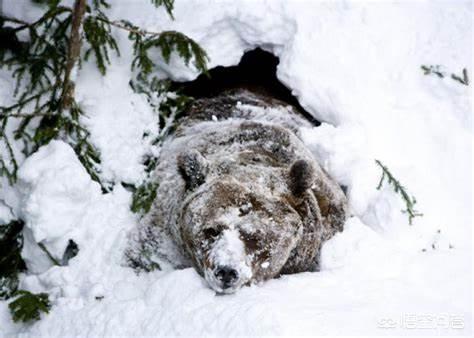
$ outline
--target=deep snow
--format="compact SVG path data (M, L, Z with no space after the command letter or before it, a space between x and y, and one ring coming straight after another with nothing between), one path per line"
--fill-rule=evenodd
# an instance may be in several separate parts
M110 18L126 18L150 30L175 29L194 37L209 53L212 65L236 65L244 52L259 46L279 56L278 78L293 91L304 108L324 123L319 128L302 128L303 137L320 162L339 183L347 186L353 215L344 230L324 246L321 272L287 276L242 290L233 296L217 296L192 269L161 271L138 275L121 265L128 232L138 220L129 210L130 194L117 184L112 194L102 195L98 186L90 180L69 146L55 141L27 160L21 168L19 184L15 189L0 187L0 222L15 216L25 218L28 243L23 253L32 272L22 277L21 286L31 291L49 291L53 304L52 312L31 326L12 324L6 302L0 302L0 336L26 336L199 335L358 334L362 335L425 334L470 335L472 328L472 89L447 78L422 75L421 64L442 64L447 72L460 73L463 66L472 72L472 5L470 1L361 2L176 0L175 21L170 21L162 10L156 10L146 1L114 1ZM156 133L156 120L143 97L132 93L129 87L130 46L125 34L119 33L122 55L102 78L91 65L85 65L78 78L78 98L88 113L87 124L92 134L91 139L102 152L104 177L119 182L139 182L144 174L140 159L152 149L142 132ZM387 185L380 191L375 190L381 173L373 159L382 160L418 200L417 208L425 214L409 226L400 200ZM71 237L79 244L80 252L66 267L50 267L48 261L36 252L33 242L42 240L52 252L60 253ZM169 66L163 63L163 75L186 81L198 75L174 58ZM4 11L19 16L35 16L25 1L5 0ZM11 81L7 73L0 72L0 103L11 101Z

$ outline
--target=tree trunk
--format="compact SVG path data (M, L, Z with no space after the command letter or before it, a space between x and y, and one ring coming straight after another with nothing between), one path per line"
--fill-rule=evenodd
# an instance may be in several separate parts
M71 73L80 55L82 41L81 40L81 34L82 22L86 8L86 0L76 0L74 5L72 17L70 39L69 44L63 83L63 89L60 100L59 112L70 108L74 99L75 84L71 79Z

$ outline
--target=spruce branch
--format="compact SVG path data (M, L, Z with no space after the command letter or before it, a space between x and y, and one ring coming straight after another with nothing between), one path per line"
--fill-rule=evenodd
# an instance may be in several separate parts
M147 78L153 71L155 64L149 54L152 49L160 50L165 61L169 62L173 51L188 64L193 60L198 70L206 73L208 57L204 50L193 40L182 33L173 31L150 32L124 20L110 21L103 9L111 8L106 0L75 0L72 8L59 5L59 0L35 0L48 7L43 16L31 23L18 19L0 15L0 35L8 37L8 45L0 45L0 66L11 69L15 82L14 95L16 102L9 106L0 106L0 141L4 142L8 151L0 159L0 174L8 176L10 183L15 182L18 166L10 139L6 132L9 119L15 118L21 121L13 132L14 139L23 141L24 147L22 151L26 156L53 139L62 139L72 146L81 162L94 180L99 182L98 167L100 161L99 152L88 142L89 132L80 124L80 118L85 114L75 100L73 70L94 55L98 70L104 75L110 62L110 53L114 52L120 57L118 44L112 34L112 27L127 31L133 43L134 56L131 68L136 71L138 80ZM161 138L172 129L174 117L180 112L186 100L182 96L182 100L168 101L168 107L176 106L174 110L166 110L166 105L159 113L162 130ZM151 0L156 7L163 6L171 16L174 0ZM15 35L21 31L28 34L28 39L21 41Z
M146 214L150 209L153 202L156 197L156 191L158 187L158 183L149 182L145 182L136 189L133 194L132 197L131 211L135 213L141 213Z
M375 161L378 166L382 169L382 175L379 182L377 186L377 190L381 189L386 178L388 184L392 186L394 190L394 192L400 195L405 203L406 209L401 211L408 214L409 225L412 225L412 221L414 217L423 216L423 214L418 212L414 208L416 203L416 199L408 194L406 190L403 186L392 174L386 166L382 164L382 162L376 159Z
M49 251L43 243L38 243L38 245L42 251L46 254L52 263L56 266L63 266L67 265L70 259L76 256L79 251L79 249L76 243L71 239L69 239L68 244L63 254L63 257L60 259L55 258Z
M469 84L469 80L467 70L466 68L463 68L462 73L462 77L458 76L455 73L451 74L451 78L456 81L466 86L470 85Z
M26 27L22 28L23 29L30 26L31 24L26 22L26 21L12 17L11 17L1 14L1 20L4 22L10 22L16 24L18 24L24 26Z
M426 75L433 75L433 74L439 77L439 78L443 78L447 75L441 69L441 65L421 65L421 69L423 70L425 76ZM468 86L469 84L469 80L468 73L466 68L462 68L462 75L460 76L457 75L453 73L452 72L450 78L455 81L460 83L463 85Z
M5 151L0 154L0 176L6 176L11 184L16 182L18 163L15 153L19 144L23 143L22 153L27 156L53 139L61 139L70 145L93 180L101 184L103 191L107 190L99 180L100 153L89 141L91 135L81 122L86 113L75 99L74 70L94 55L98 71L104 75L110 62L110 53L114 52L120 57L119 47L113 35L112 26L129 32L129 37L133 42L134 59L131 67L137 72L135 92L147 95L150 104L159 116L160 133L149 140L156 146L175 126L175 120L189 102L189 97L162 92L166 99L154 102L158 89L169 90L156 76L149 79L155 65L148 53L153 49L160 50L165 61L169 63L171 54L175 51L188 64L193 60L199 71L206 72L208 57L204 50L193 40L182 33L173 31L149 32L124 20L110 21L103 9L111 8L106 0L75 0L72 7L60 6L60 0L32 0L45 6L45 12L39 19L30 23L20 19L5 16L0 12L0 67L11 71L14 81L14 103L8 106L0 106L0 141ZM49 312L50 305L47 294L35 294L21 290L16 293L17 297L9 306L15 321L26 321L39 319L41 312ZM8 298L18 289L18 273L25 266L19 254L22 243L11 238L18 246L0 245L0 252L4 249L10 253L0 257L0 271L8 264L8 275L0 275L0 286L8 285ZM132 209L137 212L148 212L155 197L158 183L148 180L137 188L133 198ZM71 240L61 262L43 248L54 264L66 264L68 259L77 253L78 247ZM174 0L151 0L156 7L163 6L172 18ZM144 161L148 175L157 163L157 158L151 155ZM10 130L12 119L16 119L14 129Z
M150 143L154 146L160 146L167 135L173 131L176 126L178 117L183 113L192 101L190 97L176 93L170 92L170 84L155 77L151 78L144 76L138 76L136 80L130 81L130 85L134 92L145 96L149 104L158 117L159 125L159 134L151 136ZM142 216L148 213L156 196L156 192L159 182L155 181L151 174L158 162L158 158L153 154L149 154L144 158L145 171L148 175L141 185L137 186L127 186L133 192L131 208L132 212L139 214ZM144 137L150 137L150 135L144 135Z
M0 224L0 300L8 299L16 292L19 285L18 274L26 269L25 263L21 256L21 251L23 244L23 232L22 232L24 224L21 220L14 220L6 224Z
M59 266L61 265L57 259L49 252L43 243L38 243L38 247L45 253L53 264L54 265Z
M97 20L105 22L120 29L125 30L129 32L129 39L134 42L133 46L135 56L132 62L132 69L138 68L146 75L150 74L153 69L154 63L149 56L148 53L152 48L156 48L160 50L166 63L169 63L172 51L176 51L180 57L183 58L187 66L194 57L194 64L200 72L207 73L207 63L209 60L207 53L195 41L184 34L176 31L169 31L155 32L142 29L130 22L125 20L115 21L111 21L104 17L97 16Z
M29 322L39 320L41 313L49 313L51 306L48 296L48 294L44 293L35 294L25 290L20 290L15 293L16 298L9 304L9 308L14 322Z
M174 4L174 0L151 0L151 1L155 6L156 7L164 6L167 12L172 19L174 19L173 13Z
M20 113L22 112L16 113L7 113L7 114L2 112L1 114L0 112L0 118L2 117L21 118L26 118L41 117L49 115L49 114L37 112L27 113Z
M433 74L439 77L440 78L444 78L445 74L440 70L441 66L439 65L421 65L421 69L423 70L424 74L425 75L429 75Z
M87 61L92 53L94 54L97 67L102 75L105 75L106 71L106 65L110 63L109 50L115 51L116 55L120 57L120 52L116 40L112 35L110 25L104 14L101 12L96 16L92 16L90 15L85 18L83 26L85 37L90 47L85 52L84 60Z
M193 100L191 97L183 95L178 92L174 93L170 92L170 83L154 77L150 79L145 76L138 76L136 80L130 81L130 85L134 92L144 95L155 113L158 117L159 121L160 132L152 142L153 145L160 145L164 138L168 135L175 129L177 120L189 106Z
M41 25L51 19L54 18L60 14L67 12L71 12L71 8L63 6L58 6L58 3L51 3L49 10L42 16L37 20L31 23L29 23L20 19L15 18L2 15L2 19L6 22L11 22L15 24L19 24L20 26L14 28L13 31L18 32L27 29L35 28Z
M0 176L6 176L10 184L12 184L16 181L18 168L19 168L11 143L9 139L5 134L5 124L4 122L0 131L0 140L2 140L5 145L6 150L7 154L0 155Z
M62 139L69 143L76 151L80 160L93 179L98 181L97 166L98 153L87 140L89 133L80 125L79 120L83 113L74 97L74 82L72 78L72 72L80 60L80 55L82 44L82 25L87 7L86 0L75 0L73 8L58 6L59 1L48 1L48 9L42 17L33 23L21 26L17 29L27 28L29 39L26 47L28 51L20 56L13 55L8 58L4 58L5 54L0 55L3 59L3 66L14 69L12 74L16 81L14 95L18 99L13 105L0 107L0 137L9 150L11 142L6 134L6 127L10 118L20 118L20 123L13 133L16 139L24 139L24 153L27 155L53 139ZM17 162L14 153L10 150L8 160L2 157L0 164L0 173L7 175L11 184L16 180ZM96 0L102 4L103 0ZM34 147L29 147L32 142Z

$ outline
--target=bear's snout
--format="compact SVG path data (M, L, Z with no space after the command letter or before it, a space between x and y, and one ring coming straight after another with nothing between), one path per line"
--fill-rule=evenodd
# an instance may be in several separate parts
M228 289L233 287L237 282L239 278L239 274L237 270L232 268L233 267L226 266L222 266L217 268L214 272L214 274L217 280L221 283L222 289Z
M239 236L239 232L236 228L228 229L222 231L203 258L204 266L204 276L210 287L219 293L229 294L234 292L251 279L252 273L245 250L245 246Z
M251 274L248 268L242 266L238 267L233 267L229 265L219 265L214 269L206 270L204 273L206 281L207 281L209 286L215 291L220 294L230 294L235 292L239 289L246 283L250 280Z

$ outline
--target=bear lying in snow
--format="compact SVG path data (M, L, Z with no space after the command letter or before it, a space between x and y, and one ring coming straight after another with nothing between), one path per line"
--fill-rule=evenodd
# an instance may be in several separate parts
M159 186L154 204L134 237L135 246L127 252L129 261L136 267L147 270L158 264L162 267L168 262L175 267L194 267L206 280L212 289L220 293L232 293L244 285L269 279L282 274L317 270L320 250L323 243L343 228L346 217L347 201L343 191L322 169L299 138L298 127L310 125L291 108L279 101L243 89L224 93L216 97L196 100L180 123L176 131L163 145L155 175Z

